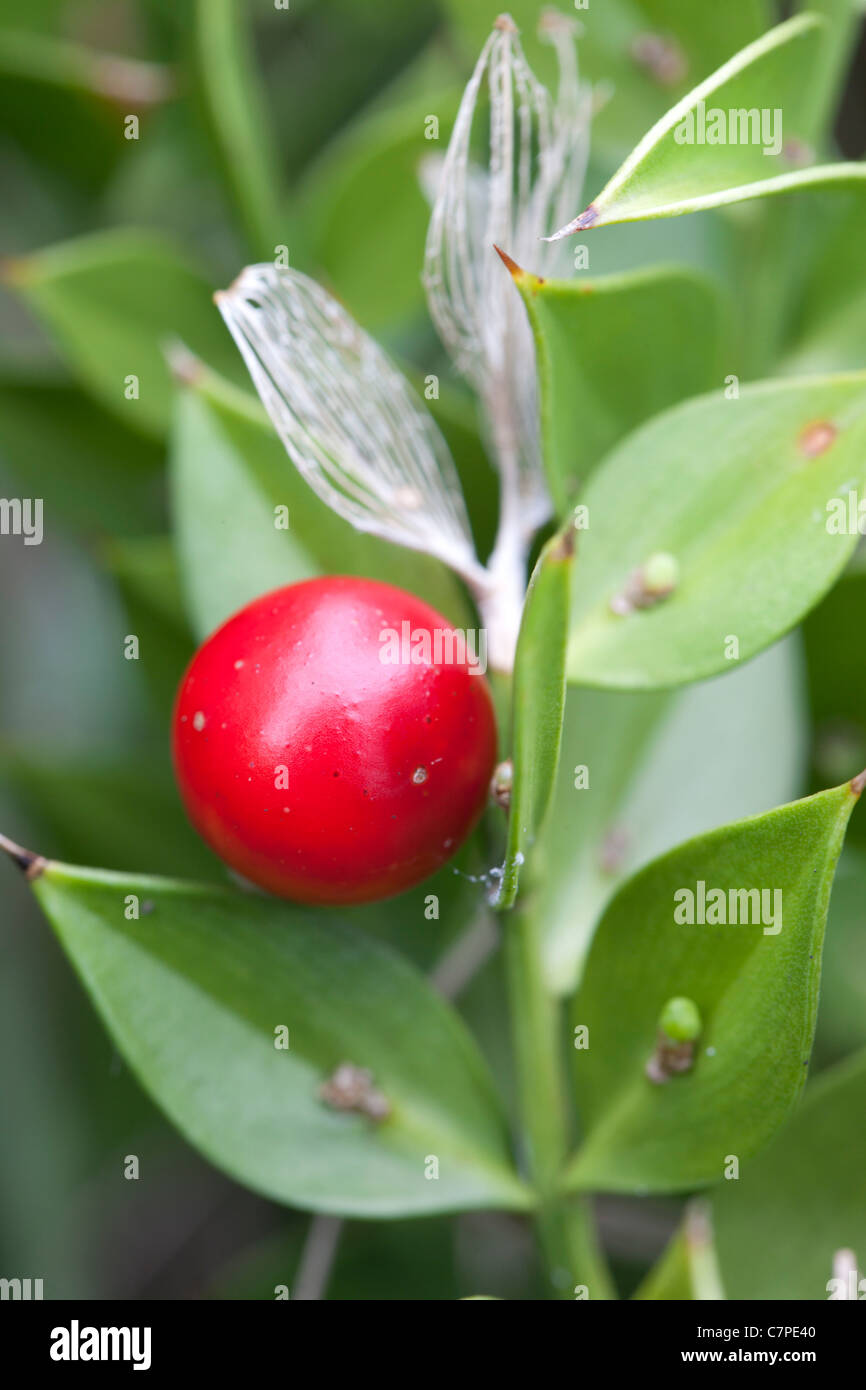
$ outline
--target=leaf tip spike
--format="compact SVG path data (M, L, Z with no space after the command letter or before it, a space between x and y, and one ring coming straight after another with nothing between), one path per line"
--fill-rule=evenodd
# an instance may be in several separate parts
M28 880L32 880L40 876L44 870L47 863L46 859L40 855L24 848L15 843L4 835L0 834L0 847L25 875Z
M555 242L580 231L591 229L599 221L600 215L598 208L594 204L590 204L578 217L549 236L542 239L548 242Z

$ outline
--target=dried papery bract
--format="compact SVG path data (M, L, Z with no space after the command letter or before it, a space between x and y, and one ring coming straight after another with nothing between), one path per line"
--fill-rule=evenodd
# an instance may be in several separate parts
M464 577L476 591L487 590L487 573L476 557L459 482L448 449L433 420L415 396L404 377L331 295L309 278L289 268L262 264L247 267L229 290L216 295L218 306L243 356L262 401L295 466L319 497L357 529L436 556Z
M568 254L540 239L580 194L587 159L590 99L579 86L573 21L555 12L544 13L542 35L557 47L561 81L555 105L527 64L514 23L508 15L499 16L464 93L441 170L427 239L424 277L432 318L457 368L477 390L484 407L490 439L502 480L502 525L490 567L496 572L499 559L513 567L515 555L550 511L541 461L538 434L534 349L525 310L493 248L501 247L515 260L546 276L568 267ZM485 89L490 107L486 168L473 161L472 150Z

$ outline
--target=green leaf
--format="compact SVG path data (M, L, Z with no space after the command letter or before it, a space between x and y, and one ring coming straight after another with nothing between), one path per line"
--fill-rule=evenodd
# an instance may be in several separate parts
M832 895L822 977L821 995L816 1038L816 1057L821 1065L840 1060L855 1050L866 1047L866 936L863 929L863 901L866 888L866 851L847 843L838 867Z
M673 691L614 692L569 688L559 770L553 806L535 851L534 908L541 926L548 988L560 995L574 992L598 917L618 887L637 870L684 839L795 799L802 787L807 755L800 646L790 637L746 665L713 680ZM860 762L849 762L843 771L866 762L866 747Z
M19 747L0 754L3 776L46 837L51 853L88 860L97 854L106 867L168 874L189 873L225 885L226 869L192 829L181 806L166 747L155 755L136 752L125 758L101 759L71 758L60 753Z
M43 498L46 513L84 531L102 530L119 536L157 528L162 517L162 452L152 441L131 430L124 429L117 419L72 385L60 380L22 378L6 375L0 378L0 454L30 495Z
M725 1296L718 1267L709 1208L703 1201L694 1201L686 1207L684 1219L656 1265L645 1278L634 1295L635 1300L648 1301L688 1301L723 1300Z
M852 565L803 625L810 707L815 726L813 753L813 777L815 786L839 780L850 768L866 763L866 709L863 698L866 665L862 643L856 638L866 623L866 569L857 563L860 552L856 552ZM866 828L855 823L851 833L862 843L866 843Z
M196 0L194 21L195 71L208 126L227 183L254 257L273 259L277 245L285 241L278 207L279 167L270 132L271 128L256 74L244 9L236 0Z
M803 15L782 23L745 48L680 100L651 128L601 192L575 220L557 232L553 239L613 223L671 216L734 203L757 197L818 187L863 186L866 166L846 163L797 169L812 123L800 106L801 92L808 87L822 41L822 23L813 15Z
M112 542L102 551L106 564L118 583L129 620L129 629L139 640L138 665L154 696L161 720L168 720L181 677L194 652L194 642L185 618L182 588L172 541L167 535Z
M27 31L16 21L13 27L0 26L0 131L34 161L68 184L92 195L104 187L128 146L123 134L126 113L135 113L146 130L150 108L170 96L170 78L166 69L125 57L96 52L77 43Z
M441 87L355 121L324 153L306 179L302 192L312 253L330 285L355 318L373 333L395 323L403 323L423 307L424 297L420 274L430 210L420 183L422 161L441 153L443 141L425 140L425 122L432 113L444 128L456 109L460 92Z
M239 379L238 357L213 303L209 284L180 257L168 241L151 233L124 231L103 232L44 250L6 265L7 280L46 325L59 344L69 367L85 388L120 416L130 429L161 437L169 423L173 388L164 353L171 340L178 338L212 365ZM138 377L138 398L127 397L128 377Z
M782 371L792 375L858 369L866 356L866 278L862 253L862 230L866 216L865 186L858 192L835 198L832 214L825 198L812 200L816 206L803 208L810 224L820 229L820 235L797 289L796 302L797 315L782 363ZM802 228L798 225L795 234L798 242L803 242Z
M571 575L574 561L574 532L570 527L550 540L541 553L531 579L522 616L516 654L512 694L512 746L513 780L509 809L506 855L496 906L502 910L511 907L517 897L520 869L533 847L552 795L558 765L565 700L565 661Z
M720 1180L731 1155L743 1161L765 1144L787 1116L802 1091L814 1033L824 929L832 881L848 818L865 781L861 779L692 840L647 866L617 893L598 927L573 1013L573 1023L588 1028L588 1047L574 1052L577 1096L587 1135L566 1175L569 1188L615 1191L675 1191ZM688 1070L659 1083L649 1079L645 1069L657 1046L657 1022L664 1004L677 995L694 1000L704 1024ZM720 903L738 921L721 925L713 921L714 905ZM684 918L690 901L694 923L675 919ZM758 889L760 900L741 896Z
M384 1217L483 1207L527 1209L532 1198L512 1169L504 1120L486 1066L456 1014L404 960L345 924L271 900L155 878L138 878L50 863L33 881L34 890L119 1049L141 1081L185 1137L228 1174L275 1201L347 1215ZM367 1068L391 1109L384 1122L329 1107L318 1090L341 1062ZM143 908L139 920L126 920L125 903L134 894ZM289 1029L289 1049L276 1047L277 1028ZM438 1181L424 1176L431 1156L438 1158Z
M389 582L419 595L464 629L474 625L458 582L440 562L358 532L321 502L295 469L258 402L206 373L193 372L193 385L180 393L172 450L173 509L183 576L193 624L202 637L251 599L271 589L325 572L359 574ZM288 508L288 528L278 527L276 508Z
M858 1259L861 1280L866 1266L866 1205L863 1198L862 1119L866 1106L866 1052L860 1053L811 1082L801 1107L771 1146L742 1168L738 1181L722 1182L713 1199L718 1252L725 1283L732 1298L748 1300L828 1299L835 1253L850 1248ZM863 1299L863 1285L853 1296Z
M581 684L637 689L679 684L730 669L731 661L748 659L797 623L832 584L855 547L858 535L829 532L831 500L866 483L866 379L863 373L822 379L763 383L741 389L736 400L717 395L695 399L657 417L628 437L595 473L582 499L589 515L575 572L568 677ZM649 557L671 553L679 567L679 580L669 597L625 613L612 609L627 599Z
M548 480L558 511L562 514L572 503L602 457L630 431L651 416L689 396L708 390L720 377L721 316L719 295L710 281L693 272L661 267L591 280L542 280L516 268L514 277L527 309L536 344L543 453Z

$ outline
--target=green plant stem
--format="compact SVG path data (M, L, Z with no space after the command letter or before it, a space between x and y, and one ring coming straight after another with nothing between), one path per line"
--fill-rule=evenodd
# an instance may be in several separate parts
M569 1140L558 1000L548 992L543 976L538 924L531 912L519 907L506 918L506 957L518 1088L528 1171L541 1201L537 1219L539 1240L556 1298L574 1298L576 1286L586 1285L590 1299L613 1297L610 1277L595 1239L591 1212L585 1199L565 1196L559 1189L560 1176L568 1153Z

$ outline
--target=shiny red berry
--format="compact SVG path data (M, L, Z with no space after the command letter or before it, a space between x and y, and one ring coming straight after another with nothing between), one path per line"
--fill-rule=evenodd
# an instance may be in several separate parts
M227 621L199 648L180 685L173 718L173 756L181 795L193 824L218 855L242 876L276 894L307 903L356 903L389 897L423 880L454 854L481 815L496 757L496 727L491 697L472 644L453 640L452 626L431 607L400 589L375 581L335 575L291 585L257 599Z

